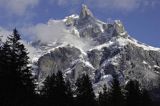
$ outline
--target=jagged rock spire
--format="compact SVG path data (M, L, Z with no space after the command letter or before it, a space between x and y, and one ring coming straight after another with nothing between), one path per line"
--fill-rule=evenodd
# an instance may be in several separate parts
M93 16L92 12L88 9L87 5L82 4L82 9L80 14L80 18L83 19L89 16L92 17L93 17Z

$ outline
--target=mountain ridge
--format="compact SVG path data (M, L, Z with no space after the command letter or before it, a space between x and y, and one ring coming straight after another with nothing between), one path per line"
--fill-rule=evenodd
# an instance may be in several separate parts
M56 21L51 19L48 23L49 26L54 25L55 22L59 22L63 24L65 29L64 33L66 36L53 42L45 42L41 41L33 45L38 51L32 59L32 65L35 71L34 71L37 76L40 83L41 84L45 78L53 73L55 73L60 69L63 73L65 78L69 80L74 83L76 81L77 77L85 73L88 74L91 78L95 92L97 92L102 89L103 85L105 84L109 87L113 75L117 74L120 81L123 86L129 79L135 79L139 81L143 87L145 87L148 89L152 89L158 85L160 74L160 48L157 48L141 43L133 38L128 34L120 20L116 20L111 23L106 23L101 21L94 17L92 13L85 4L83 6L80 15L73 15L69 16L64 19Z

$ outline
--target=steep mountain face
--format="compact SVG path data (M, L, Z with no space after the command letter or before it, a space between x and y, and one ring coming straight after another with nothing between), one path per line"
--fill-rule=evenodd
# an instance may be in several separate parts
M83 5L81 11L80 16L74 15L67 17L61 21L69 32L77 39L88 40L92 42L90 48L84 49L80 48L78 43L73 45L68 43L58 42L45 43L37 42L32 43L38 50L37 52L38 56L33 57L32 60L33 67L38 78L39 82L42 82L47 76L57 72L59 70L63 72L66 79L70 79L74 83L78 77L84 73L88 73L92 80L95 91L101 90L101 87L105 84L109 86L113 75L118 74L121 84L125 84L129 79L137 79L145 88L152 89L158 85L158 80L160 76L160 48L155 48L139 42L133 38L129 36L125 30L123 25L121 21L117 20L110 22L105 23L95 18L91 12L86 5Z

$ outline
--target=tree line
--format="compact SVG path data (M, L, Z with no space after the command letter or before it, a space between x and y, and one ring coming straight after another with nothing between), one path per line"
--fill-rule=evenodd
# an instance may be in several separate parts
M97 94L95 94L92 85L92 83L88 75L86 74L79 76L74 86L71 84L69 80L67 81L64 80L62 72L58 71L57 73L47 77L43 83L42 89L37 90L35 77L32 75L32 71L29 65L29 59L27 50L23 44L19 41L21 40L20 35L16 29L14 29L13 34L8 37L6 41L1 44L0 49L0 106L152 106L152 101L148 91L144 88L141 88L139 82L135 80L130 80L125 86L121 86L117 76L113 76L113 80L111 86L112 87L108 89L104 84L103 90Z

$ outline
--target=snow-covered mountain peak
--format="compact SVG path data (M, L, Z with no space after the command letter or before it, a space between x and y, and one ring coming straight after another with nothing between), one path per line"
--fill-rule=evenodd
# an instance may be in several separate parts
M79 76L85 73L89 74L93 83L95 91L99 92L98 91L104 84L109 85L112 78L111 76L115 74L119 75L119 79L122 85L129 79L135 79L139 80L142 86L146 87L151 88L157 84L157 80L160 74L160 48L155 48L140 42L131 37L127 32L124 27L123 23L119 20L115 20L108 22L104 22L94 17L92 13L85 4L83 6L80 15L75 14L68 16L64 19L60 20L51 20L46 24L44 24L42 29L37 31L41 31L40 35L40 39L33 43L33 44L36 49L36 53L32 59L33 67L36 67L35 70L40 81L46 78L47 76L60 70L65 74L65 78L69 79L74 82L77 78Z
M93 16L92 12L88 9L87 5L83 4L82 5L82 9L80 14L80 18L83 19L87 18L88 17L93 17Z

